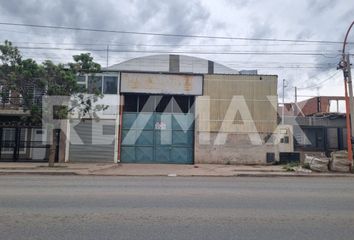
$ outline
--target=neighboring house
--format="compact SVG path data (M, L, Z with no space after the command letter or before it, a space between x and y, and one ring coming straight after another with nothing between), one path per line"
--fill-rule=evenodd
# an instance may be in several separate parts
M313 97L307 100L296 103L284 103L284 116L311 116L331 114L338 113L345 113L345 98L338 96L320 96L316 97ZM283 106L278 106L278 112L281 117L282 111Z
M35 125L27 123L23 123L22 118L31 115L25 107L22 96L14 91L7 90L5 86L0 86L0 161L42 161L48 159L48 145L46 145L46 141L43 137L44 135L44 131L40 125ZM28 91L33 91L33 104L40 105L41 103L42 94L29 86Z
M345 97L331 96L320 96L318 97L314 97L296 104L294 103L286 103L284 110L284 123L294 125L294 149L301 152L312 151L324 152L328 153L332 151L347 149L346 134ZM281 118L282 115L282 106L278 108L278 113Z

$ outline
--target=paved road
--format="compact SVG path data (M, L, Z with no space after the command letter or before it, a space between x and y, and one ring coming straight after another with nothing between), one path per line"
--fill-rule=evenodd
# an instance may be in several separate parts
M0 239L8 240L49 239L142 239L146 240L189 239L217 240L222 239L322 239L354 239L354 178L185 178L163 177L110 177L66 176L0 176Z

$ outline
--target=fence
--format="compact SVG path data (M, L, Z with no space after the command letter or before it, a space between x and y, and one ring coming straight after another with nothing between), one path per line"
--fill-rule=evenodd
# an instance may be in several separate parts
M0 127L0 161L28 161L33 162L48 161L49 157L49 153L50 145L45 130L40 128L28 127L7 127ZM58 161L59 148L59 144L60 130L56 130L56 149L55 160Z

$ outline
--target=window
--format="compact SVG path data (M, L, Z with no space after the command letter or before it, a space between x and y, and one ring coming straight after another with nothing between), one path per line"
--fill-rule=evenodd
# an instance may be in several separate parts
M195 113L195 103L194 105L195 101L195 98L190 96L189 99L189 112L191 113Z
M156 97L158 96L152 95L140 95L139 98L139 112L153 112L155 111Z
M174 99L173 107L173 111L176 113L188 113L189 109L189 97L181 96L175 96Z
M117 76L112 76L90 75L92 76L87 76L87 92L91 94L117 94L118 83L118 79ZM77 83L79 86L79 90L80 92L84 92L86 88L86 75L82 76L81 75L77 75Z
M85 83L86 85L86 76L82 75L78 75L77 78L77 83Z
M138 95L125 95L124 98L124 107L123 111L126 112L137 112L138 108Z
M104 76L104 80L103 91L104 94L117 94L117 77L111 76Z
M77 75L77 77L76 78L79 89L79 92L85 92L86 86L86 76L84 75Z
M43 135L44 133L44 131L42 130L36 130L36 134L39 135Z
M101 94L102 92L102 76L89 76L88 79L88 93Z
M194 97L186 96L159 95L129 94L125 94L124 107L123 112L149 112L170 113L194 113Z
M171 113L172 111L172 96L159 96L161 97L157 98L157 103L156 112L160 112Z

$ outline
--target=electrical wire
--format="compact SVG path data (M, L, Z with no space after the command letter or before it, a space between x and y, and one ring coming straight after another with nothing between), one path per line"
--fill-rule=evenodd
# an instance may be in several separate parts
M140 50L118 49L109 49L109 52L128 53L141 53L164 54L185 54L208 55L286 55L309 56L320 56L328 58L336 57L340 56L340 53L334 54L330 53L302 52L271 52L253 51L249 51L217 52L193 51L171 51L149 50ZM107 49L82 48L72 48L50 47L36 47L18 46L19 49L45 50L54 50L59 51L57 50L68 51L80 51L101 52L107 52ZM330 57L329 54L335 55Z
M147 32L130 31L116 30L100 29L92 28L74 27L64 26L44 25L34 24L16 23L6 22L0 22L0 25L10 26L25 27L37 28L48 29L55 29L81 31L97 32L121 34L145 35L152 36L168 37L183 38L190 38L209 39L232 40L262 41L281 42L305 43L315 43L338 44L342 44L342 42L336 41L311 40L286 39L268 38L259 38L237 37L218 36L198 35L178 34ZM351 42L347 44L354 44Z
M332 79L340 72L336 71L335 73L319 83L315 85L309 86L308 87L296 88L299 90L311 89L321 87L323 84Z
M335 68L335 65L333 63L317 64L305 62L283 62L277 61L279 62L259 61L221 61L216 62L232 68L257 69L324 69ZM49 58L54 59L58 59L58 54L50 52L35 52L31 51L27 54L27 48L24 52L24 56L34 58L38 61L42 60L46 60ZM122 62L132 59L130 58L115 57L114 55L108 58L112 61ZM60 55L61 59L59 60L64 61L64 59L68 61L72 60L72 55ZM154 66L161 66L165 62L162 60L154 59ZM97 55L95 58L102 61L106 61L106 56Z
M313 45L318 46L318 44L303 44L299 43L293 44L295 43L289 44L282 44L278 43L274 44L270 43L264 44L212 44L152 44L134 43L136 44L128 43L118 43L114 42L98 43L100 42L92 43L69 43L37 42L19 41L15 41L14 44L18 44L39 45L61 45L66 46L64 45L75 46L119 46L142 47L182 47L186 46L191 47L255 47L275 47L273 46L280 47L287 47L285 46L299 47ZM336 51L340 52L342 50L338 49Z

